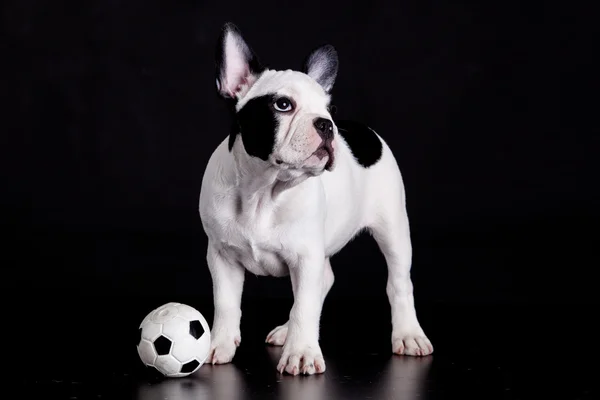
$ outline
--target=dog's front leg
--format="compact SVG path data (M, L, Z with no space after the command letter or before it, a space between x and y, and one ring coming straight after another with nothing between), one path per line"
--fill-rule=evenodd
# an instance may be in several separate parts
M207 260L213 283L214 313L213 325L211 331L211 348L207 362L214 364L228 363L232 360L241 341L240 327L241 313L241 301L245 272L242 266L228 261L209 243L207 255Z
M286 372L293 375L323 373L325 369L325 364L319 344L319 325L322 307L322 296L323 276L325 265L325 258L323 254L313 255L307 256L300 256L297 265L290 265L290 274L294 297L294 303L290 313L287 337L283 349L282 355L277 368L281 373Z

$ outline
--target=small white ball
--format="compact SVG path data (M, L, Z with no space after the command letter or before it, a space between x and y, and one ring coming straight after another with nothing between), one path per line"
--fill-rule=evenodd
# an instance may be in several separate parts
M185 377L195 372L203 365L209 354L211 338L209 325L201 313L192 307L184 304L171 302L157 308L148 314L139 326L140 340L137 346L138 353L142 362L149 367L153 367L166 377Z

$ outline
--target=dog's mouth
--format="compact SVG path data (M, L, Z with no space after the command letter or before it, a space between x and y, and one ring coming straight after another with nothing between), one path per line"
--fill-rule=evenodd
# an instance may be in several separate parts
M327 156L328 158L324 168L329 171L330 171L333 165L334 159L334 151L332 145L332 140L328 139L329 140L323 140L321 144L313 154L313 155L317 156L320 160Z

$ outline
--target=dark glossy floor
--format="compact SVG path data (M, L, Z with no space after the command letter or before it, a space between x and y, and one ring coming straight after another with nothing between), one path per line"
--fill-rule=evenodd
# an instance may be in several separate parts
M44 313L37 316L37 326L28 325L31 315L16 316L23 333L10 347L20 365L10 365L17 371L24 371L11 384L21 399L96 399L107 398L152 400L205 399L468 399L600 399L596 319L597 311L593 308L574 305L505 306L425 305L420 307L421 320L435 347L435 353L425 359L390 355L388 312L386 298L356 299L331 299L326 304L323 316L322 346L328 368L324 375L308 377L281 376L274 370L281 349L263 345L264 337L271 328L285 319L289 301L245 300L241 344L233 364L218 366L205 365L192 377L162 381L147 373L141 366L135 350L137 326L147 311L163 303L165 299L140 299L62 298L58 293L56 298L44 300ZM206 299L174 299L203 309L208 304ZM213 316L206 312L209 323Z

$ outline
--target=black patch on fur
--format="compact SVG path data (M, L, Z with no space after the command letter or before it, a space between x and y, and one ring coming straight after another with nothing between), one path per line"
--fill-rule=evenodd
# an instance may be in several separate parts
M383 148L381 141L373 130L366 125L359 122L348 120L336 120L335 122L339 133L347 143L352 153L360 165L367 168L377 163L381 159Z
M228 150L231 152L238 134L239 134L239 127L236 118L234 108L233 106L232 118L233 120L230 130L228 144Z
M248 154L266 161L273 150L275 141L275 136L279 126L279 122L277 116L277 112L272 105L275 99L275 95L266 95L250 99L235 116L235 130L230 133L229 146L230 152L233 145L237 133L241 134L242 141L245 149Z

